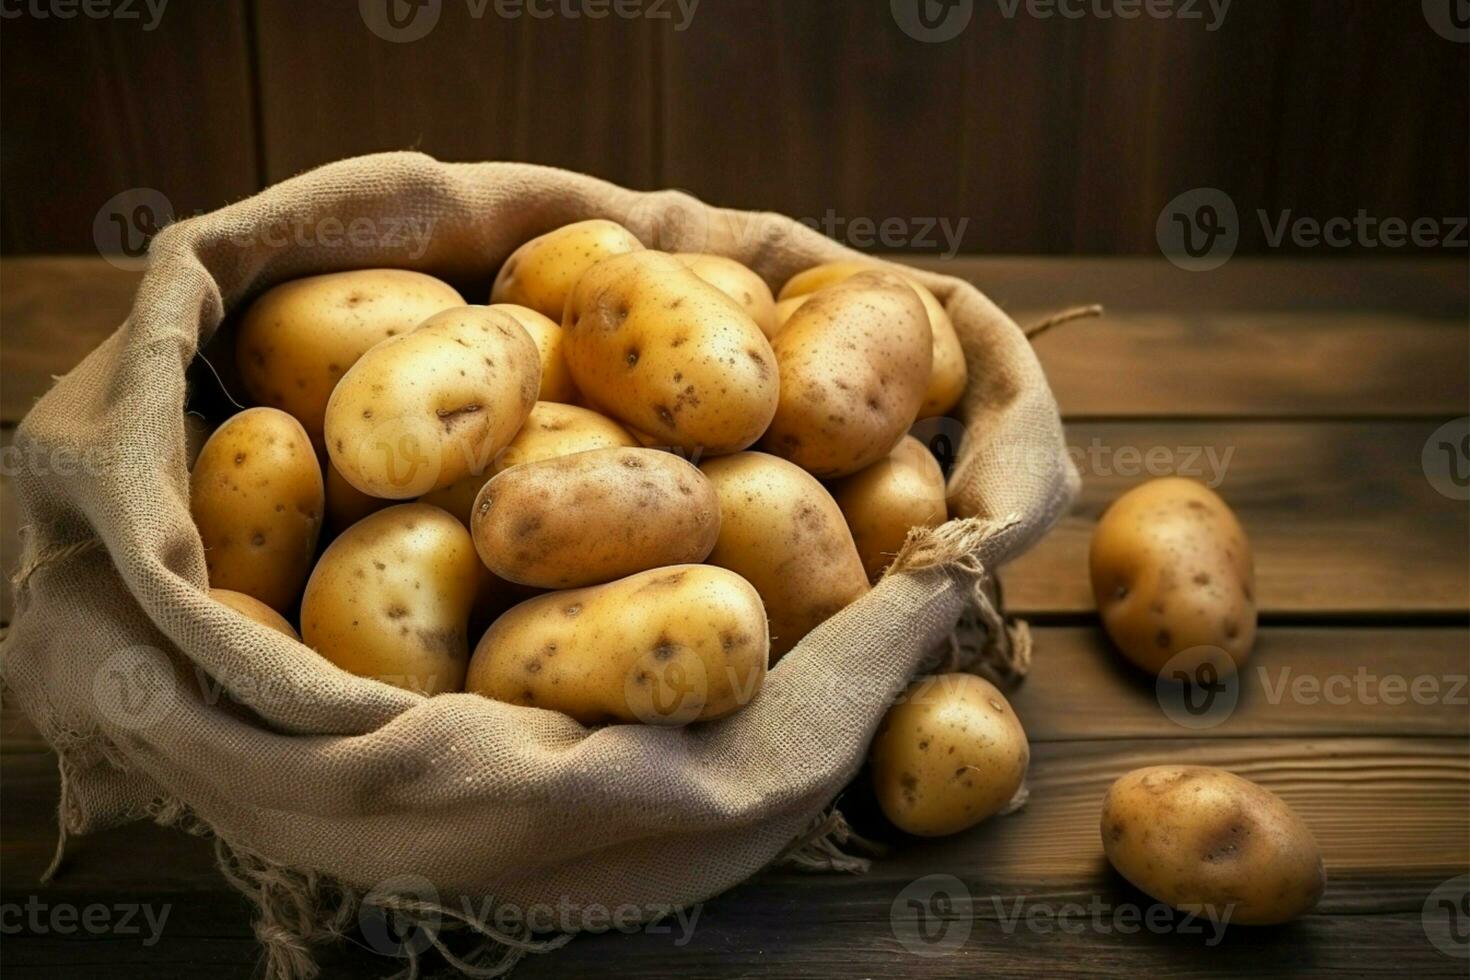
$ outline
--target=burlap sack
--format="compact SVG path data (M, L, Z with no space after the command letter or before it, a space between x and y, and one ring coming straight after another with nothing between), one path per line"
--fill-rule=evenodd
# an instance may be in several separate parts
M711 209L681 192L639 193L561 170L509 163L445 164L416 153L392 153L349 160L310 172L225 209L170 226L157 237L128 321L36 405L15 434L24 467L15 480L24 531L15 620L4 647L3 682L61 757L63 837L146 817L216 836L223 870L257 903L270 976L311 976L310 944L352 926L363 901L422 916L434 946L459 921L490 940L471 963L490 969L547 944L468 909L516 909L542 928L582 928L575 911L637 908L642 919L719 894L793 850L808 865L841 860L824 809L858 769L880 717L927 655L942 647L964 611L979 604L986 657L1001 666L1018 655L995 610L992 571L1036 541L1066 509L1077 490L1054 400L1025 336L1003 312L962 280L917 273L945 302L964 344L972 376L962 412L966 438L950 489L962 519L911 540L893 575L817 630L778 664L753 704L725 720L677 730L621 725L590 730L555 712L510 706L465 693L428 698L350 675L209 599L201 543L190 517L185 452L185 369L227 314L270 285L299 275L358 267L407 265L477 286L481 303L498 264L521 242L563 223L598 216L621 220L651 248L727 253L778 285L802 267L855 254L785 216ZM548 923L531 914L542 908L575 910Z

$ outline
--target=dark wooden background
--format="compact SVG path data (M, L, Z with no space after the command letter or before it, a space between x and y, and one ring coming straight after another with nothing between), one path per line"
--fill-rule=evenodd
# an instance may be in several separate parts
M438 25L424 40L395 45L370 33L354 0L172 0L152 31L142 0L133 1L143 20L37 17L28 7L0 22L0 247L6 252L93 252L92 222L103 202L130 187L162 191L179 216L213 208L316 164L367 151L416 147L448 159L514 158L571 167L640 188L676 186L718 203L777 209L802 217L968 219L962 250L976 252L1141 254L1155 251L1154 224L1164 203L1197 185L1222 188L1248 216L1258 209L1312 216L1447 217L1467 214L1469 48L1433 33L1418 0L1234 0L1218 31L1201 21L1005 16L998 0L976 0L969 28L951 42L921 44L898 29L887 0L702 0L684 31L669 19L505 19L466 0L444 0ZM1258 221L1244 220L1241 249L1267 250Z

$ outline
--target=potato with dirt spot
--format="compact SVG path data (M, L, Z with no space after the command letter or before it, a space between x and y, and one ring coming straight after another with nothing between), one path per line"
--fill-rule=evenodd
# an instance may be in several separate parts
M930 328L921 299L901 277L885 272L868 270L820 292L798 308L776 336L773 346L779 368L779 405L761 444L762 449L791 460L821 478L848 476L886 456L914 422L923 400L932 361Z
M477 645L466 681L466 690L508 703L557 710L587 725L620 722L677 725L727 716L755 698L764 680L768 654L767 625L759 594L735 573L704 565L678 565L649 570L603 585L546 594L512 608L493 624Z
M1148 481L1121 496L1104 512L1093 534L1089 556L1092 589L1106 632L1129 660L1156 675L1179 654L1171 666L1192 677L1203 663L1212 663L1217 672L1233 673L1246 661L1254 641L1257 620L1252 552L1244 530L1227 504L1211 490L1194 480L1174 477Z
M564 350L564 335L559 320L553 320L527 307L507 303L492 305L490 309L505 313L518 321L537 345L541 362L541 378L538 401L575 404L579 396L565 361Z
M947 519L945 478L939 464L922 442L906 435L887 457L852 475L836 481L829 489L846 519L870 581L876 583L901 548L911 529L936 527Z
M970 674L952 673L926 677L913 684L882 720L871 749L870 761L874 788L882 810L893 824L911 835L936 836L958 833L1003 810L1019 793L1029 764L1029 742L1016 714L1000 691L988 681Z
M220 603L261 625L277 631L295 640L301 639L288 620L271 607L247 594L226 589L210 588L209 595Z
M767 337L773 336L775 328L775 301L767 283L752 270L734 259L707 253L674 253L676 257L706 282L714 286L739 303Z
M472 515L472 535L483 563L495 574L511 582L542 588L566 589L604 583L654 567L702 562L714 547L720 528L720 502L712 486L698 469L675 455L645 448L612 448L588 451L513 467L492 478L480 491Z
M535 343L515 319L485 307L461 307L436 314L410 334L385 341L366 353L333 390L326 415L326 442L331 461L348 483L372 497L403 500L449 486L471 474L483 472L518 432L536 402L541 362Z
M311 566L323 519L324 493L321 468L306 432L298 421L279 409L251 408L227 419L211 436L198 455L191 474L190 510L202 540L210 586L245 593L281 612L294 606Z
M778 399L777 362L766 336L738 303L696 275L676 257L661 252L641 251L605 260L586 272L569 299L563 322L568 363L587 404L648 437L656 445L677 448L684 455L714 455L739 451L755 442L771 421Z
M236 342L236 359L241 380L253 401L286 411L300 421L316 447L321 448L327 402L336 384L366 351L384 339L408 333L437 312L464 305L464 300L454 288L430 275L399 269L366 269L307 277L279 284L256 299L244 313Z
M1310 829L1280 797L1247 779L1214 767L1166 765L1137 769L1116 780L1104 799L1100 829L1107 859L1122 876L1156 900L1215 921L1247 925L1277 924L1299 917L1316 905L1327 882L1320 851Z
M480 565L468 532L456 519L438 507L417 503L396 505L363 518L335 540L322 555L307 585L301 608L302 641L331 662L352 673L429 695L461 690L468 657L467 625L480 583Z
M771 628L771 652L774 663L817 626L868 592L868 578L841 511L826 489L815 478L788 461L763 453L747 452L704 461L700 468L718 493L721 512L720 534L707 562L735 571L755 587L764 601Z
M558 322L562 319L567 298L586 271L601 260L614 256L642 250L644 245L629 231L612 220L592 219L563 226L524 243L507 258L492 287L491 304L514 304L530 308Z

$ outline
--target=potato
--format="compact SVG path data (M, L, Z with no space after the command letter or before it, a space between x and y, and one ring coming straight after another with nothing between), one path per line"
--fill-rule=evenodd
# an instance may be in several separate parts
M758 593L737 574L703 565L680 565L649 570L608 584L544 595L516 606L499 618L478 643L467 676L466 690L509 703L557 710L587 725L626 721L675 726L728 715L754 698L764 679L768 653L767 624Z
M299 420L318 449L322 449L325 410L331 393L343 374L371 347L385 339L411 331L435 313L465 304L462 296L448 284L422 273L395 269L367 269L307 277L280 284L258 297L244 313L236 343L237 366L246 391L256 402L284 410Z
M226 589L212 588L209 591L212 598L239 613L247 618L299 641L300 637L289 622L271 607L247 594Z
M468 531L446 511L423 503L396 505L363 518L335 540L322 555L307 584L300 614L303 641L331 662L352 673L429 695L461 690L468 657L467 624L479 585L479 565Z
M481 474L468 476L446 488L424 495L420 500L440 506L458 516L469 529L475 501L482 487L495 475L514 466L590 450L617 447L638 447L638 440L619 424L591 410L559 403L542 401L536 404L517 435Z
M539 385L540 359L535 343L515 319L485 307L461 307L436 314L410 334L382 342L366 354L343 377L328 402L325 433L330 460L347 482L369 496L403 500L448 486L469 475L483 471L516 434L534 406Z
M774 327L769 336L774 337L787 323L792 313L809 299L811 294L805 294L781 300L776 303L773 317Z
M876 260L856 259L828 262L807 269L791 277L779 292L778 299L782 301L812 294L843 282L861 273L887 268Z
M720 500L721 520L719 538L707 562L735 571L751 583L761 595L770 622L772 663L791 649L814 628L868 591L867 576L840 509L825 488L807 473L787 461L762 453L748 452L704 461L700 468L715 487Z
M1134 770L1118 779L1110 788L1102 805L1101 832L1106 857L1122 876L1151 897L1175 907L1217 921L1248 925L1284 923L1305 913L1317 903L1325 887L1325 874L1319 848L1309 829L1281 798L1257 784L1225 770L1200 766L1163 765Z
M886 456L914 422L923 399L932 360L930 330L923 304L914 290L901 277L880 271L863 272L815 295L796 310L775 338L774 348L779 370L779 405L760 446L767 451L785 457L818 476L828 478L851 474Z
M686 455L728 453L743 449L757 440L775 413L778 395L777 363L766 337L739 304L697 276L678 259L662 252L642 251L607 259L586 272L569 298L563 324L567 334L566 354L575 382L589 404L665 446L676 448Z
M972 674L954 673L925 677L913 684L882 720L871 749L871 771L876 795L883 812L893 824L908 833L925 836L953 834L973 826L1005 808L1021 789L1029 762L1029 745L1025 732L1007 700L993 684Z
M887 457L852 475L835 482L830 490L843 513L870 581L876 582L902 546L912 527L937 527L947 519L945 479L938 462L923 444L911 436L905 436Z
M530 308L558 322L562 320L567 297L587 270L602 259L640 250L644 247L630 231L615 222L602 219L593 219L566 225L526 242L507 258L492 287L491 304L514 304Z
M214 432L198 455L191 476L190 510L203 542L210 586L248 594L281 612L293 606L310 569L322 523L324 500L322 472L305 430L297 420L278 409L261 407L249 409L231 417Z
M490 309L505 313L516 319L532 338L539 350L541 366L541 378L538 400L543 402L574 403L578 401L578 394L564 358L564 335L559 321L551 319L527 307L511 304L492 305Z
M327 529L334 534L338 534L368 515L392 505L396 501L370 496L359 491L345 480L329 460L325 465L325 507Z
M1252 556L1245 532L1226 503L1199 482L1181 478L1162 478L1135 487L1113 503L1098 522L1091 541L1090 570L1093 593L1106 631L1125 656L1143 669L1158 674L1178 653L1191 652L1173 665L1191 674L1205 660L1230 674L1247 660L1257 629Z
M713 487L698 469L677 456L651 449L610 447L516 466L497 475L481 489L473 510L472 535L485 567L508 581L543 588L573 588L603 583L654 567L702 562L714 546L720 529L720 504Z
M705 253L674 253L676 257L702 279L738 302L745 311L756 323L768 338L775 332L775 301L769 287L761 277L738 261L722 256Z

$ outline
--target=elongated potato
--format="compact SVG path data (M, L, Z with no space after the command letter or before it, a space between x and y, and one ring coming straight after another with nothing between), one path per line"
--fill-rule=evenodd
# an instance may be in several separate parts
M592 219L567 225L532 239L521 246L507 258L492 287L491 304L515 304L530 308L556 321L561 321L568 296L584 273L601 259L640 250L644 247L634 235L616 222L602 219Z
M307 585L301 611L302 640L332 663L352 673L429 695L460 690L468 657L467 624L480 582L480 566L467 530L447 512L429 505L410 502L379 511L354 524L325 550Z
M210 594L215 600L241 614L247 618L299 641L299 636L288 620L271 607L247 594L226 589L210 588Z
M945 480L939 464L925 446L911 436L905 436L887 457L852 475L835 482L830 489L844 515L870 581L876 582L901 548L911 529L918 527L936 527L947 519Z
M814 628L868 591L868 580L842 513L824 486L792 463L767 454L748 452L704 461L700 467L719 495L721 514L720 535L708 563L731 569L751 583L762 596L770 623L772 663L791 649Z
M675 257L662 252L640 251L607 259L586 272L569 298L564 322L567 359L575 381L590 406L651 437L658 445L678 448L683 455L732 453L756 442L777 409L778 387L776 359L764 334L738 303L701 279Z
M759 275L738 261L722 256L705 253L674 253L676 258L683 262L698 276L738 302L768 338L775 332L775 302L769 286Z
M588 451L513 467L490 480L479 493L472 517L472 534L482 561L492 572L510 581L543 588L570 588L603 583L654 567L704 561L714 546L720 527L720 504L712 486L699 470L679 457L652 449L614 448Z
M337 382L369 348L390 337L408 333L435 313L465 304L459 293L446 283L425 274L399 269L366 269L307 277L282 283L258 297L244 313L236 342L236 358L241 379L250 397L261 404L282 409L299 420L316 447L322 448L326 405Z
M383 342L364 355L341 380L328 403L326 423L327 448L332 462L347 482L369 496L402 500L446 487L471 474L482 472L514 437L534 406L539 385L540 359L535 343L515 319L485 307L463 307L436 314L412 333Z
M190 509L201 537L211 586L245 593L281 612L292 607L308 574L322 524L324 493L321 469L305 431L297 420L276 408L251 408L230 418L216 430L199 453L191 475Z
M818 476L828 478L851 474L886 456L913 423L924 397L932 360L930 329L920 296L901 278L882 271L863 272L820 292L796 309L773 342L780 375L779 406L761 443L762 449L788 459Z
M541 363L541 378L538 400L543 402L574 403L578 401L578 393L565 361L564 350L564 336L559 320L553 320L528 307L508 303L491 305L490 309L505 313L519 322L537 345Z
M726 716L755 698L764 680L768 652L766 619L757 592L735 573L703 565L680 565L649 570L605 585L547 594L520 604L500 617L477 644L466 682L466 690L509 703L557 710L587 725L618 722L676 725Z

